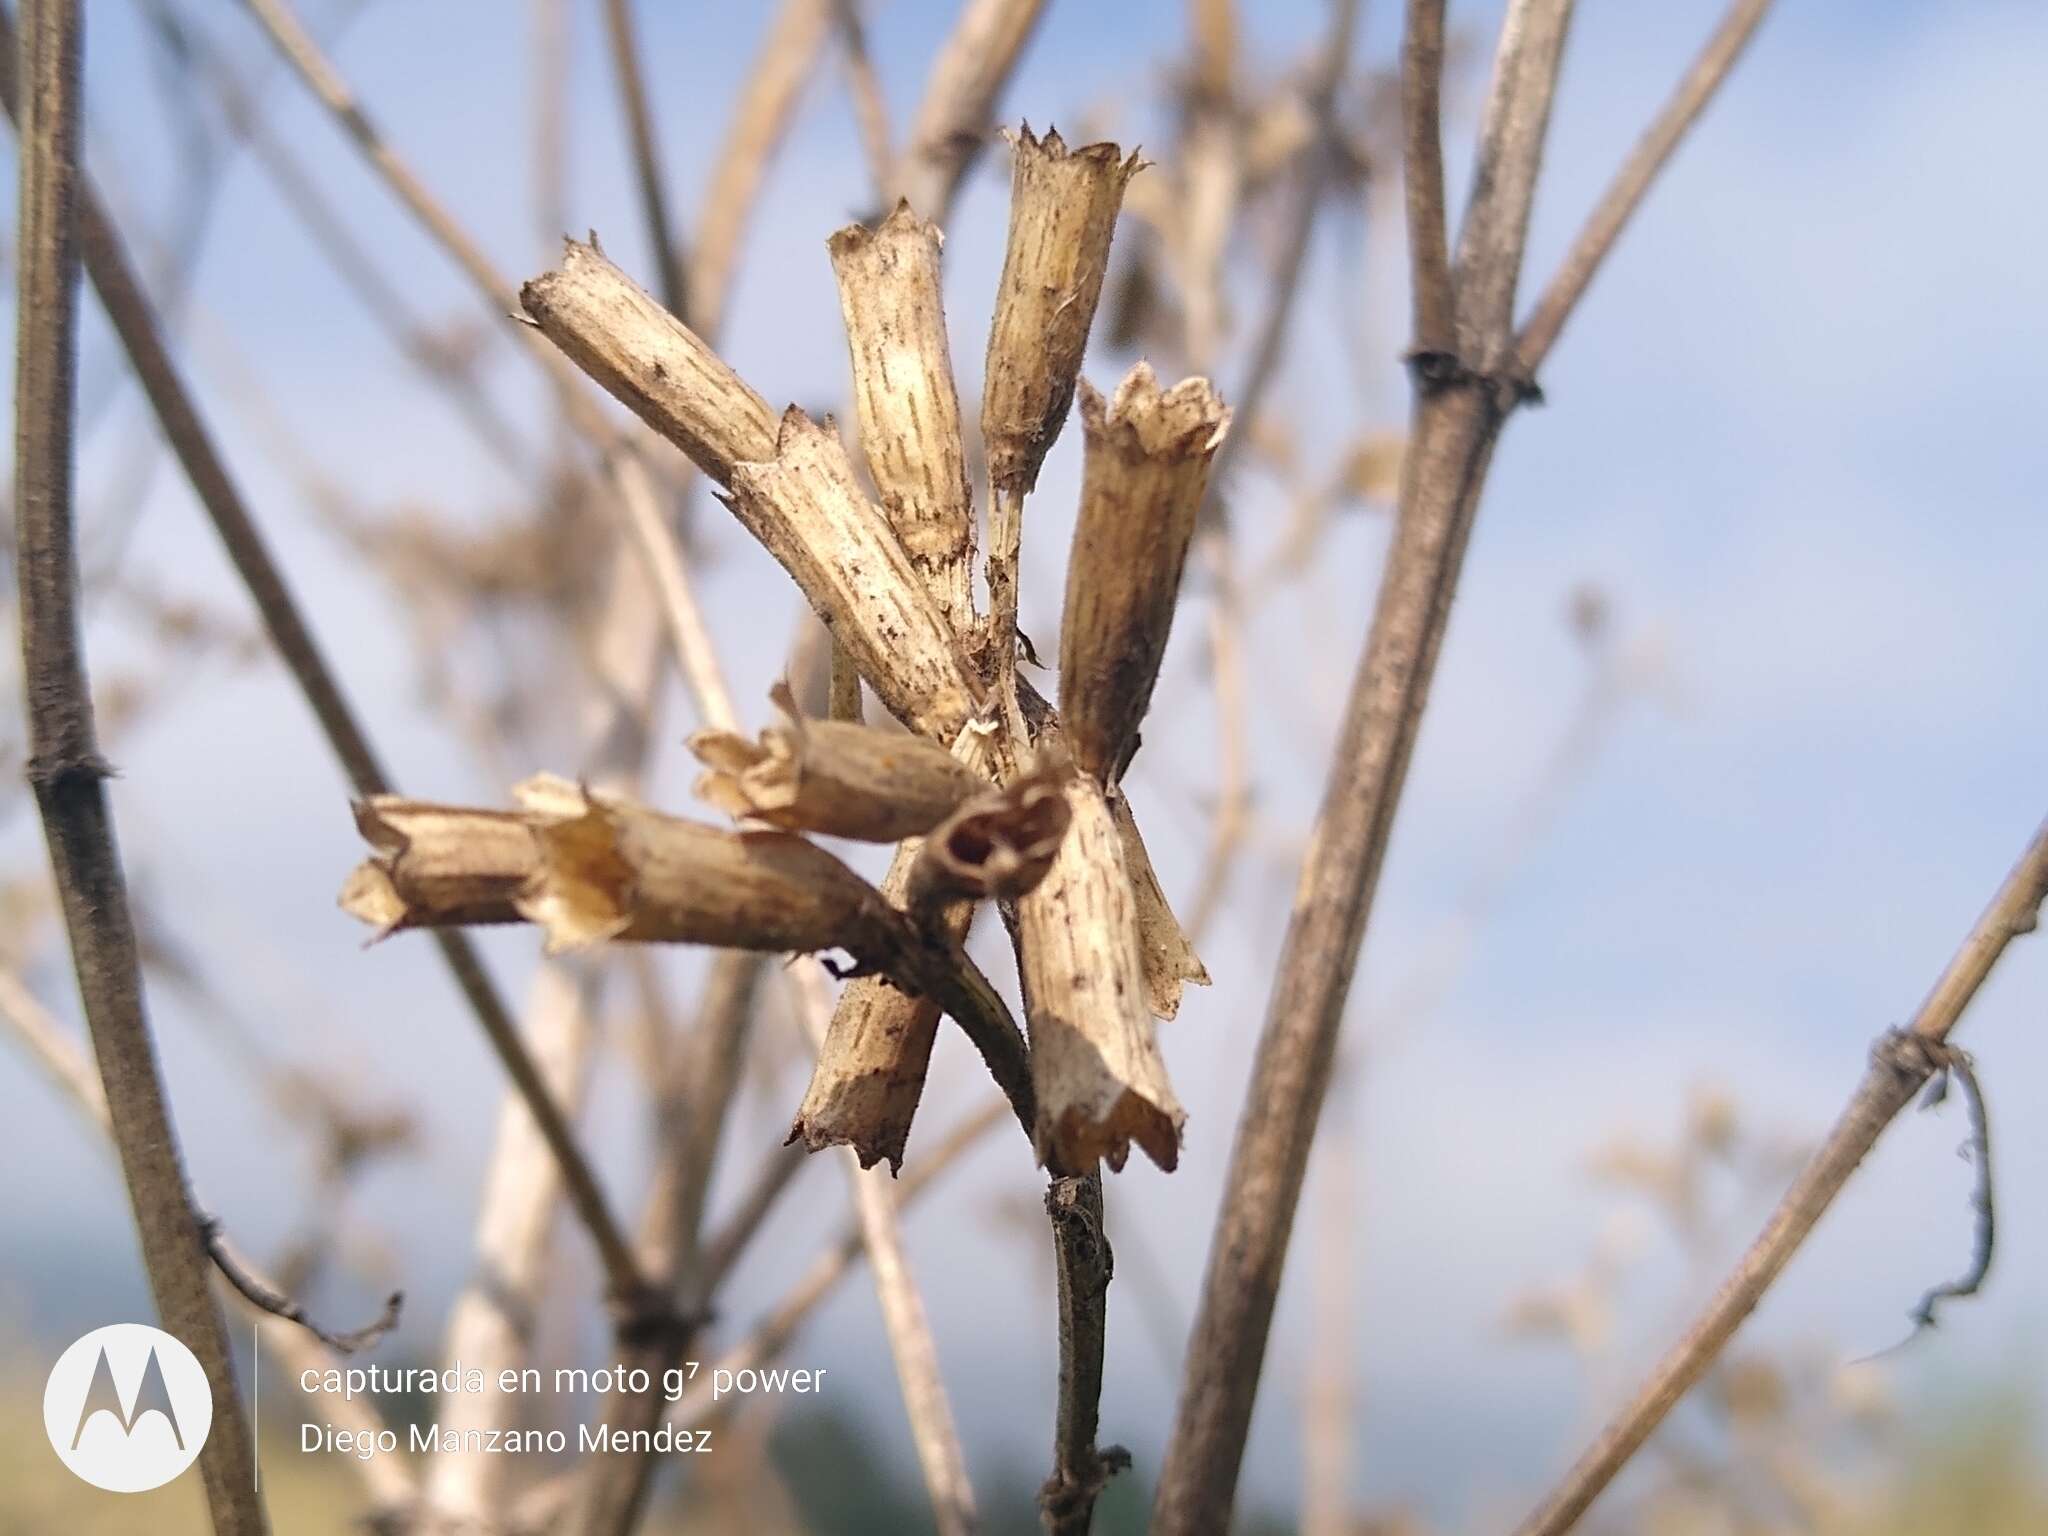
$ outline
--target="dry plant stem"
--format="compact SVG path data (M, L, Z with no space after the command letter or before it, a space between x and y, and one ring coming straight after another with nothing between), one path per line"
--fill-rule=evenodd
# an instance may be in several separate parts
M725 314L742 239L774 150L785 138L807 80L832 32L835 0L784 0L769 26L741 92L703 197L690 273L691 317L713 335Z
M1211 477L1211 502L1222 492L1236 457L1250 440L1285 351L1294 303L1303 286L1300 276L1333 169L1340 126L1336 116L1336 99L1351 58L1360 0L1335 0L1329 31L1307 90L1306 107L1314 123L1312 135L1302 154L1296 198L1271 283L1269 305L1252 348L1245 379L1234 397L1234 409L1245 428L1234 440L1224 441Z
M111 1127L159 1320L197 1355L214 1394L213 1428L198 1460L216 1536L264 1536L266 1512L248 1477L252 1446L224 1321L210 1286L212 1268L190 1196L144 1010L136 941L103 781L109 770L98 751L80 631L73 495L78 269L76 210L81 195L82 33L76 0L29 0L22 29L15 466L17 558L31 781L44 829Z
M894 168L886 103L867 43L864 23L860 10L860 0L837 0L836 7L845 61L847 83L871 177L878 199L886 199Z
M956 635L970 634L974 618L971 593L974 517L958 397L952 371L942 304L939 230L903 202L873 231L856 224L838 232L829 241L850 354L862 449L890 524Z
M1248 718L1243 641L1244 599L1229 531L1220 523L1203 535L1198 550L1210 573L1209 645L1218 739L1215 806L1207 849L1188 904L1186 930L1190 944L1205 938L1227 895L1233 870L1252 825L1252 793L1245 739Z
M837 431L819 426L794 407L784 415L773 461L735 465L730 504L737 518L790 575L857 664L883 706L914 731L939 742L952 742L980 709L979 687L946 621L883 513L864 495Z
M704 723L712 728L730 730L738 724L728 695L721 681L715 647L691 582L681 545L661 507L658 491L643 459L615 449L611 451L611 477L626 514L629 532L658 596L662 619L681 674Z
M857 1219L817 1258L790 1292L770 1310L746 1337L717 1360L716 1367L735 1371L770 1364L791 1342L803 1324L863 1255L862 1231ZM995 1127L1008 1119L1008 1105L995 1098L964 1119L935 1144L929 1154L914 1161L889 1191L899 1212L916 1199ZM693 1428L710 1427L722 1421L730 1406L710 1400L711 1370L699 1370L697 1388L682 1399L671 1415L672 1423Z
M1176 1417L1154 1506L1155 1533L1211 1531L1230 1509L1296 1206L1331 1068L1349 986L1491 451L1514 394L1469 376L1455 387L1434 389L1417 400L1394 540L1300 881L1231 1158ZM1510 7L1488 105L1459 269L1459 324L1468 367L1499 368L1512 348L1512 299L1569 3L1535 0Z
M1130 1464L1129 1454L1119 1446L1096 1447L1103 1373L1108 1293L1114 1261L1103 1223L1102 1183L1098 1172L1078 1177L1054 1178L1044 1200L1053 1233L1057 1276L1060 1358L1053 1473L1039 1493L1040 1514L1049 1536L1088 1536L1097 1497L1112 1475Z
M1193 947L1190 930L1184 930L1170 907L1146 849L1130 805L1120 787L1111 788L1108 797L1133 890L1150 1011L1159 1019L1172 1019L1177 1013L1185 984L1208 986L1211 979Z
M649 1193L640 1246L644 1270L680 1302L675 1326L621 1340L620 1364L648 1371L653 1387L648 1393L613 1392L606 1402L603 1421L617 1430L651 1430L660 1423L667 1401L659 1385L688 1351L720 1278L701 1251L702 1213L717 1150L742 1063L744 1046L764 966L759 956L728 950L714 957L695 1031L673 1066L664 1090L664 1144ZM657 1468L653 1454L634 1451L593 1457L586 1466L574 1517L565 1527L588 1536L628 1536L642 1516Z
M753 1240L796 1175L812 1164L808 1148L787 1142L773 1149L761 1162L745 1191L703 1246L701 1295L714 1295Z
M911 1125L920 1101L941 1014L931 998L911 996L880 978L855 978L843 989L789 1137L814 1151L836 1143L852 1146L866 1166L884 1158L900 1169ZM921 851L916 841L900 845L880 888L892 905L907 906ZM978 772L988 771L986 756L996 740L976 727L957 737L954 752ZM964 945L972 918L972 906L962 902L946 912L940 935L944 942Z
M156 320L112 226L88 186L81 186L77 212L85 265L162 430L228 551L276 646L358 795L384 792L389 782L323 656L164 346ZM445 961L527 1104L564 1173L578 1215L598 1246L610 1285L621 1298L637 1293L629 1248L566 1121L546 1087L493 984L464 935L437 934Z
M1420 355L1449 357L1455 344L1455 303L1450 274L1441 132L1441 88L1443 69L1445 0L1408 0L1400 68L1403 139L1403 174L1411 273L1414 348Z
M1044 10L1045 0L966 0L955 27L934 63L896 172L894 192L924 216L944 225L963 176L986 142L999 98Z
M1772 0L1735 0L1716 30L1611 183L1524 324L1517 345L1517 360L1523 375L1533 375L1547 357L1562 328L1625 227L1687 133L1733 69L1770 10Z
M1168 1172L1176 1165L1184 1112L1171 1087L1157 1043L1134 898L1118 832L1102 788L1086 775L1074 775L1063 787L1072 823L1044 880L1015 904L1018 946L1031 1045L1030 1062L1036 1099L1035 1145L1042 1163L1054 1174L1086 1174L1104 1159L1121 1169L1133 1142Z
M528 1364L550 1270L561 1183L545 1141L516 1091L502 1096L491 1154L475 1213L471 1278L448 1313L442 1359L483 1369L486 1381ZM630 778L648 739L643 723L660 676L659 617L643 563L622 539L613 551L604 618L589 650L593 688L579 707L583 770L593 779ZM588 1083L605 971L573 959L542 961L530 985L523 1012L529 1046L558 1103L579 1107ZM426 1505L432 1519L456 1526L488 1518L502 1496L503 1458L455 1454L435 1457L428 1475ZM438 1405L442 1424L460 1434L516 1424L520 1402L495 1394L458 1394Z
M696 780L696 795L728 814L785 829L889 844L926 833L986 787L981 777L937 743L918 736L837 720L804 720L786 686L778 684L774 697L786 716L784 725L767 728L753 742L732 731L702 730L688 739L689 749L708 770Z
M1231 89L1239 47L1235 0L1190 0L1190 21L1196 82L1200 89L1215 99L1226 99Z
M1297 193L1270 286L1270 298L1233 411L1245 428L1223 441L1210 472L1200 556L1211 577L1210 648L1217 706L1219 777L1214 825L1189 910L1188 932L1197 938L1205 934L1222 901L1251 824L1251 787L1244 746L1247 727L1242 672L1244 604L1228 520L1219 514L1233 463L1251 437L1279 369L1317 215L1324 202L1336 154L1336 97L1351 56L1359 9L1358 0L1338 0L1332 11L1329 31L1306 95L1314 130L1302 158Z
M1890 1123L1945 1059L1944 1043L2011 940L2034 930L2048 889L2048 822L2044 822L1906 1028L1880 1039L1865 1076L1825 1141L1807 1163L1759 1235L1691 1326L1557 1488L1517 1530L1517 1536L1563 1536L1675 1405L1709 1368Z
M114 1138L105 1095L91 1065L61 1027L11 971L0 971L0 1019L8 1024L113 1149ZM265 1346L285 1365L287 1378L297 1383L303 1371L322 1373L341 1364L336 1353L312 1332L243 1297L243 1309L262 1330ZM378 1456L356 1462L371 1501L371 1516L392 1515L411 1506L417 1487L401 1458ZM375 1435L387 1427L367 1396L333 1400L331 1420L338 1428ZM242 1259L243 1275L257 1287L275 1292L280 1288Z
M1513 357L1513 313L1538 169L1565 38L1573 12L1573 0L1511 0L1503 22L1486 109L1482 120L1472 186L1458 236L1453 271L1458 362L1483 377L1508 369ZM1517 388L1522 380L1495 377L1494 388Z
M242 0L286 60L354 142L396 197L462 270L496 317L506 312L513 303L513 287L371 123L359 101L284 0ZM584 400L574 378L544 347L534 351L578 414L588 415L588 400Z
M532 55L531 94L533 98L531 196L535 227L542 250L550 250L568 227L566 191L569 159L568 123L571 79L574 67L571 0L532 0Z
M864 1168L886 1159L894 1170L901 1168L911 1126L920 1101L940 1020L940 1010L930 999L910 996L879 978L856 978L843 988L788 1139L814 1152L839 1143L853 1148ZM920 845L909 841L899 848L879 889L891 903L907 903ZM944 933L952 943L965 943L972 909L962 902Z
M1189 379L1163 392L1147 363L1140 362L1108 401L1082 380L1080 409L1086 443L1080 503L1068 565L1060 649L1060 713L1064 739L1079 766L1105 784L1118 780L1135 749L1178 605L1182 573L1213 460L1226 435L1231 416L1206 379Z
M605 0L605 22L621 108L625 115L644 218L661 277L661 292L666 307L677 316L689 313L686 263L669 210L658 140L641 60L632 0Z
M429 329L396 284L387 279L354 231L353 224L275 134L264 131L251 96L220 51L193 26L182 25L179 33L218 101L228 126L243 142L316 245L366 310L388 334L397 350L443 391L493 457L514 476L530 475L534 458L521 433L501 412L468 368L431 340ZM164 0L146 0L150 10L162 18L173 15Z
M940 1536L968 1536L979 1524L956 1423L940 1372L935 1341L904 1249L890 1175L864 1166L853 1149L847 1148L845 1162L855 1209L918 1457ZM833 1009L820 967L801 961L791 977L804 1029L815 1049L823 1048Z
M785 568L856 660L883 704L914 730L950 742L977 706L976 685L947 626L881 510L866 499L838 436L792 408L776 427L763 402L687 326L664 311L592 246L570 242L562 267L526 284L521 301L540 328L603 386L691 456L704 472L732 491L730 506L746 527Z
M797 836L773 831L735 832L665 815L629 799L542 774L517 787L518 810L505 811L446 806L394 796L373 796L356 806L359 829L374 852L348 876L341 894L343 909L386 934L406 929L525 921L541 927L552 954L614 941L697 944L772 953L845 949L865 973L883 973L955 1016L1028 1126L1034 1114L1024 1040L1002 999L968 957L942 934L920 927L834 856Z
M216 1219L203 1217L200 1224L208 1252L217 1272L251 1309L301 1328L341 1355L349 1355L374 1346L398 1326L403 1304L402 1293L391 1293L377 1317L369 1324L353 1330L330 1330L318 1324L302 1306L237 1250Z
M1358 1218L1357 1181L1353 1176L1354 1147L1349 1125L1333 1124L1316 1147L1315 1245L1311 1303L1315 1346L1307 1365L1302 1418L1303 1489L1300 1536L1346 1536L1357 1526L1351 1495L1358 1415L1352 1379L1354 1295L1358 1271L1350 1239Z
M988 338L981 418L992 490L987 574L991 603L986 651L1002 696L1013 672L1023 503L1067 417L1108 263L1113 233L1126 186L1143 162L1103 142L1070 151L1055 129L1039 138L1026 123L1014 137L1011 205L1005 257Z
M696 466L721 487L729 486L735 462L773 459L779 430L775 412L693 331L625 275L595 244L570 240L559 267L524 284L518 298L523 310L560 352L686 454Z

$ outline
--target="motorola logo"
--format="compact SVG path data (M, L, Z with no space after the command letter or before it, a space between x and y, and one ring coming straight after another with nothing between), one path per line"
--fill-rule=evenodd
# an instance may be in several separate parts
M211 1391L203 1370L193 1353L173 1335L142 1324L115 1324L92 1331L66 1348L50 1372L44 1398L45 1427L54 1450L75 1475L99 1488L115 1492L141 1492L161 1486L184 1472L196 1459L210 1429L213 1410Z

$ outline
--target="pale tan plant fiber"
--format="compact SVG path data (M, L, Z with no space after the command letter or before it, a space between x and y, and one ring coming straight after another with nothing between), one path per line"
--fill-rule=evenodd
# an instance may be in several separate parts
M1159 1019L1172 1019L1178 1012L1184 985L1210 986L1211 980L1184 928L1175 915L1156 874L1130 806L1121 786L1112 786L1106 793L1122 847L1126 871L1131 881L1138 922L1141 956L1150 1011Z
M864 1163L856 1152L848 1148L845 1163L863 1245L875 1274L876 1290L914 1444L940 1536L970 1536L979 1523L956 1422L938 1365L937 1348L902 1239L895 1196L888 1176ZM823 976L815 963L801 962L790 977L803 1029L815 1049L822 1047L833 1010Z
M1126 185L1145 162L1112 143L1096 143L1070 150L1055 128L1040 138L1027 123L1009 137L1013 154L1009 232L987 349L981 421L991 480L1000 492L1026 493L1034 486L1043 459L1065 423L1107 267L1115 225Z
M775 413L696 333L631 280L593 243L568 240L561 266L527 282L520 290L520 306L545 335L586 373L686 454L699 469L721 486L729 485L734 463L774 457L777 429Z
M541 774L517 787L518 810L508 813L373 796L359 808L359 826L375 851L345 882L343 908L386 934L410 928L525 921L541 927L551 954L613 941L696 944L773 953L845 949L864 971L887 973L894 985L928 997L967 1030L1027 1127L1033 1114L1023 1038L998 994L947 933L916 927L897 907L838 859L791 833L731 831L666 815L626 798Z
M837 432L792 407L786 414L770 461L735 465L730 505L744 526L790 574L886 708L912 730L938 741L952 742L979 710L979 690L949 626L912 566L887 519L863 491Z
M866 1166L885 1158L899 1169L923 1091L941 1012L929 998L909 995L876 976L850 980L840 996L788 1138L814 1151L836 1144L852 1145ZM993 731L970 726L954 743L954 754L979 773L1007 761L1007 747ZM914 838L900 845L879 889L893 905L908 906L922 843ZM939 927L945 939L957 945L966 942L973 907L964 901L944 908Z
M746 227L754 212L772 155L785 139L799 107L805 86L833 32L836 0L783 0L764 36L744 82L704 192L689 272L690 318L716 334L727 309Z
M967 0L932 69L897 167L895 191L915 210L944 225L963 176L986 139L1000 91L1012 75L1045 7L1045 0Z
M1176 1167L1185 1113L1171 1087L1156 1037L1132 887L1115 821L1100 784L1078 773L1063 785L1072 824L1046 877L1016 904L1017 931L1037 1107L1035 1140L1042 1163L1053 1173L1084 1174L1103 1160L1121 1169L1133 1142L1165 1171Z
M1068 566L1060 650L1059 699L1064 740L1079 766L1105 784L1119 778L1136 745L1171 629L1190 540L1206 489L1210 464L1229 427L1230 415L1206 378L1190 378L1163 392L1149 364L1140 361L1107 401L1084 380L1080 383L1080 412L1086 442L1080 505Z
M960 408L948 347L940 275L941 234L936 226L903 202L875 229L852 225L832 235L829 244L848 342L862 449L877 491L902 546L957 634L969 634L974 620L971 586L975 523Z
M1126 185L1143 163L1135 153L1126 158L1116 144L1098 143L1070 151L1055 129L1038 138L1026 123L1010 139L1013 152L1011 209L1004 265L999 282L986 353L981 420L992 493L987 578L991 603L985 646L1002 694L1014 669L1023 504L1068 413L1108 263L1114 229Z
M514 789L521 808L505 812L427 805L394 797L373 797L359 807L359 826L377 852L352 874L342 896L345 910L387 933L409 928L528 921L543 928L551 952L575 950L608 940L702 944L776 952L808 952L837 946L875 957L891 947L875 890L837 859L798 837L778 832L736 832L665 815L628 800L543 774Z
M878 842L893 842L927 833L986 787L980 776L936 742L897 730L801 717L787 685L778 683L772 696L787 723L762 730L754 741L727 731L700 731L686 743L707 770L695 783L698 796L734 817L759 821L783 829Z

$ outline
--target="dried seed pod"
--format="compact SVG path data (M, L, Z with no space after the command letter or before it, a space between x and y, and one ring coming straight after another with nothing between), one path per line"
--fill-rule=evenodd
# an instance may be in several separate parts
M542 774L516 788L517 812L475 810L381 797L358 812L375 852L344 884L343 906L380 930L522 920L540 925L553 951L611 940L688 943L773 952L843 948L855 956L860 976L887 975L899 999L953 1015L985 1058L1027 1130L1036 1119L1023 1035L991 984L962 952L958 936L941 926L923 929L843 863L791 833L729 831L669 817L625 799Z
M1012 202L1007 247L986 354L982 422L992 493L987 571L991 610L982 636L987 664L992 664L1001 699L1013 677L1023 502L1067 416L1107 266L1113 232L1125 185L1142 164L1135 153L1126 161L1117 145L1101 143L1069 152L1055 130L1037 139L1027 124L1010 139L1013 150Z
M948 624L912 566L887 519L863 492L836 432L793 407L784 415L773 459L734 466L729 504L750 532L789 572L886 708L913 731L949 744L978 709L977 689Z
M951 1014L978 1049L1029 1135L1038 1120L1024 1039L997 994L961 950L972 918L973 903L957 901L917 930L917 943L906 944L897 970L911 980L907 991L875 977L855 977L842 992L788 1140L801 1140L813 1151L838 1143L853 1146L864 1168L885 1157L898 1168L923 1088L940 1012ZM905 897L918 846L914 840L903 844L881 889L893 905Z
M942 1011L931 999L907 994L878 976L852 979L842 990L787 1140L817 1151L833 1145L851 1145L864 1168L884 1159L899 1170L921 1097ZM905 903L921 843L913 839L900 847L879 889L893 903ZM971 906L959 902L940 919L944 937L963 944L972 916Z
M914 917L935 913L947 902L960 899L1015 899L1035 888L1049 870L1070 824L1070 812L1060 786L1071 770L1065 764L1038 768L1003 788L987 791L962 805L922 842L908 881L908 904Z
M802 719L786 682L776 684L771 696L787 717L787 724L763 730L755 742L731 732L705 730L690 736L687 745L708 770L696 781L696 794L730 815L764 821L783 830L811 832L875 842L892 842L924 834L985 788L982 778L935 741L903 732L838 721Z
M667 816L620 797L595 794L565 780L543 774L516 787L517 812L469 810L378 796L359 811L359 824L377 851L347 882L342 900L349 911L386 929L526 920L543 927L550 951L578 948L609 939L689 943L767 951L810 951L837 947L880 965L902 948L904 926L871 886L833 856L789 833L738 833Z
M1181 577L1212 460L1228 429L1230 414L1206 379L1190 378L1163 393L1148 363L1138 363L1107 402L1083 380L1080 407L1086 442L1081 501L1067 573L1060 656L1060 709L1066 740L1078 764L1106 784L1121 774L1147 710L1177 605Z
M897 947L886 906L871 886L834 856L799 837L779 832L738 832L672 817L619 797L597 794L543 775L514 790L526 810L542 867L518 903L521 913L544 929L550 951L573 949L616 938L796 953L838 947L875 962Z
M1099 143L1069 151L1056 130L1037 138L1027 124L1008 138L1013 150L1013 182L1008 239L987 351L982 420L991 478L999 492L1028 493L1066 417L1107 266L1113 232L1126 184L1144 162L1134 153L1126 160L1117 144Z
M521 291L521 306L549 339L612 395L679 448L718 485L729 485L733 464L773 457L777 438L776 413L707 344L603 255L593 238L588 244L568 240L562 266L526 282Z
M1064 787L1072 823L1045 879L1015 907L1036 1104L1034 1138L1041 1161L1055 1174L1083 1173L1103 1159L1120 1169L1133 1142L1168 1172L1177 1162L1184 1112L1171 1087L1157 1043L1131 881L1115 821L1100 784L1078 773Z
M381 937L411 926L492 924L523 921L515 902L539 868L539 856L524 817L516 812L470 810L388 795L373 795L353 805L357 828L376 852L350 874L340 895L340 906L351 915L377 928Z
M1128 801L1119 785L1107 792L1133 890L1150 1011L1161 1020L1176 1017L1184 985L1210 986L1211 979L1166 898L1144 844Z
M858 224L839 231L828 240L847 334L862 447L882 504L903 548L956 633L967 634L974 621L971 590L974 520L959 402L948 347L940 279L941 235L937 228L901 202L873 231Z
M884 1158L899 1168L922 1093L940 1017L940 1008L926 997L909 995L878 977L852 979L841 994L788 1139L814 1151L840 1144L852 1146L865 1168ZM973 771L1007 775L1012 769L1008 737L976 726L964 731L954 744L954 755ZM910 839L901 844L879 889L892 906L909 905L912 878L921 856L922 840ZM933 942L957 948L965 942L975 907L959 900L926 917L919 926Z

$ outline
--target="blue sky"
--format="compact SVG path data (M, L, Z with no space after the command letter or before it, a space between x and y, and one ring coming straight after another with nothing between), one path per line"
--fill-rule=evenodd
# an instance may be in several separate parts
M2048 805L2040 360L2048 351L2037 95L2048 61L2048 12L1991 3L1943 7L1784 6L1603 273L1543 377L1550 403L1511 424L1490 485L1360 973L1356 1062L1330 1109L1351 1131L1362 1494L1489 1513L1568 1457L1598 1405L1560 1353L1501 1339L1511 1298L1572 1275L1629 1202L1586 1178L1587 1156L1620 1130L1668 1136L1697 1084L1722 1085L1754 1124L1813 1137L1853 1085L1869 1038L1909 1013ZM278 1048L410 1102L433 1127L428 1155L367 1185L355 1218L416 1297L411 1342L427 1350L454 1285L499 1083L422 941L362 952L332 893L356 852L341 784L286 683L264 670L210 679L124 749L115 799L131 859ZM245 159L228 177L197 274L191 356L233 463L404 784L443 797L500 794L417 700L392 598L319 531L204 338L226 336L290 431L364 500L502 517L512 487L394 358ZM1345 519L1315 565L1254 622L1252 749L1263 828L1207 960L1218 981L1169 1027L1165 1048L1191 1115L1184 1166L1171 1179L1135 1166L1111 1186L1112 1210L1190 1306L1250 1044L1343 685L1368 615L1385 520ZM524 7L371 4L336 52L376 119L509 271L532 273L551 257L530 211ZM1013 1145L988 1148L911 1224L913 1250L977 1460L1036 1467L1050 1419L1050 1299L1042 1254L987 1213L1036 1184ZM1757 1334L1864 1353L1895 1338L1906 1306L1968 1251L1954 1113L1898 1127L1757 1317ZM829 404L843 388L843 349L823 239L865 202L865 178L843 95L815 91L754 225L725 350L768 397ZM0 1306L36 1328L80 1327L141 1307L124 1207L109 1165L39 1078L0 1051L0 1095L39 1172L1 1190ZM1586 4L1575 26L1530 252L1544 275L1716 8ZM1326 223L1276 407L1326 457L1357 426L1399 427L1397 228ZM258 1247L290 1230L303 1184L294 1140L172 998L161 1000L163 1051L201 1193ZM1157 137L1156 90L1182 32L1179 5L1052 5L1005 112ZM2042 1376L2048 1228L2025 1194L2007 1201L1992 1287L1891 1368L1907 1398ZM643 6L669 167L690 211L758 24L757 7ZM2018 945L1966 1021L1997 1115L2003 1187L2024 1193L2048 1178L2048 1133L2029 1096L2047 1076L2048 949ZM126 206L160 222L176 187L144 40L128 6L91 7L92 148ZM1213 750L1195 603L1166 663L1177 711L1152 725L1133 789L1172 891L1189 890ZM271 123L317 170L425 314L471 318L476 303L290 81L272 79ZM1611 595L1619 643L1644 674L1513 858L1476 926L1464 914L1570 721L1587 669L1560 616L1583 581ZM603 55L588 16L576 36L572 226L647 271ZM744 700L763 696L797 600L734 527L710 522L706 598ZM949 309L964 391L973 392L1002 233L1003 180L984 165L957 211L948 244ZM233 583L188 495L167 470L153 481L130 557L166 585L241 611ZM1263 1498L1292 1498L1299 1393L1315 1335L1299 1282L1284 1296L1248 1477ZM858 1386L878 1447L905 1453L871 1296L850 1284L796 1350ZM1130 1312L1114 1325L1107 1429L1155 1467L1173 1387ZM1025 627L1052 634L1078 451L1063 441L1032 504ZM810 1171L735 1294L780 1292L844 1203L842 1179ZM1700 1282L1653 1236L1633 1272L1616 1370L1646 1359ZM899 134L949 7L892 0L870 29ZM603 1159L622 1196L637 1187L635 1099L616 1061L595 1090ZM1318 32L1319 5L1247 6L1258 62L1284 68ZM737 1172L781 1130L796 1084L755 1093L732 1144ZM529 365L496 345L489 387L539 433L548 429ZM87 489L104 488L140 410L125 393L85 452ZM1235 511L1254 559L1286 516L1273 485L1247 475ZM1425 1017L1388 1014L1447 944L1463 957ZM934 1082L940 1109L972 1100L972 1063L949 1045ZM529 934L485 943L514 996L535 952ZM236 16L207 16L247 66L265 55ZM88 335L88 391L118 365L97 320ZM1366 56L1387 58L1397 7L1371 6ZM1358 284L1384 349L1355 356ZM1494 8L1455 6L1482 57ZM680 804L688 774L671 752L654 784ZM32 868L33 831L16 815L4 846ZM93 632L96 660L134 643L111 622ZM1450 127L1454 173L1472 126L1466 110ZM1108 383L1131 359L1102 354L1087 371Z

